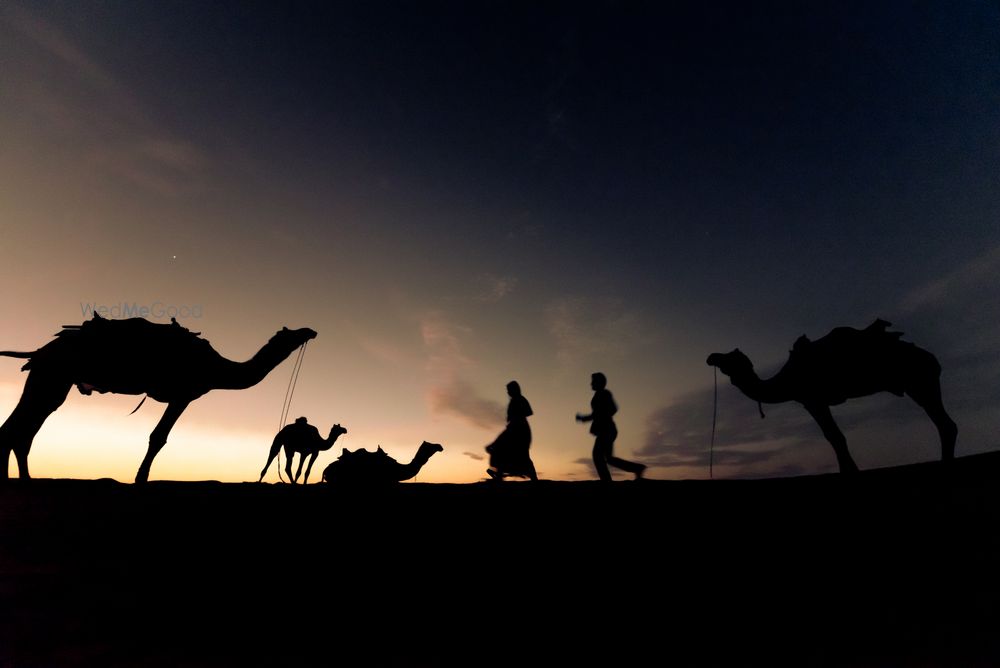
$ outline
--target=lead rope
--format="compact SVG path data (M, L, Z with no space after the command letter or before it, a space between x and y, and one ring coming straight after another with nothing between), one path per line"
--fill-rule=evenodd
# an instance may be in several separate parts
M710 479L714 479L714 444L716 431L717 417L717 395L718 397L717 380L718 368L714 366L714 382L713 405L713 412L712 429L710 447Z
M294 364L288 388L286 390L278 431L280 431L286 425L292 399L304 356L306 347L308 341L304 341L300 349ZM279 481L285 482L281 473L281 453L279 448L277 459Z

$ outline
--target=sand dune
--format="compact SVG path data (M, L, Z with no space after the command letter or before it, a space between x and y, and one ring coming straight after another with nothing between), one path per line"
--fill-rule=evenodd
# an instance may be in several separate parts
M365 492L288 485L154 482L142 488L106 480L12 480L0 489L0 665L30 666L415 665L592 665L603 657L609 665L986 666L1000 658L998 635L1000 452L958 459L949 471L934 463L864 473L853 481L831 476L762 481L619 482L605 488L596 482L443 485L413 484Z

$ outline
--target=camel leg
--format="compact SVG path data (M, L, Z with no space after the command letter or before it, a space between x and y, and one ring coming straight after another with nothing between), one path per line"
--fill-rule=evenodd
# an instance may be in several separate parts
M191 402L185 401L170 402L157 425L151 433L147 452L138 470L135 481L138 485L147 482L153 460L165 444L169 433L177 420Z
M306 457L304 452L300 452L299 464L295 476L295 482L297 482L301 475L303 467Z
M282 445L280 437L276 437L272 443L267 461L265 466L262 470L258 482L261 482L271 464L278 454L282 447Z
M286 446L284 450L286 458L286 464L285 469L290 483L294 484L295 480L292 473L292 467L294 454L293 450Z
M806 409L819 425L824 435L833 447L835 451L841 473L856 473L859 469L848 451L846 439L834 420L828 406L822 405L806 405Z
M311 469L314 463L318 457L318 451L312 453L310 457L308 465L306 469L305 476L303 484L307 484ZM301 467L301 461L300 464Z
M925 411L937 428L940 437L943 461L951 461L954 457L957 436L957 426L947 413L944 408L941 396L940 384L936 379L930 387L919 389L908 389L907 394Z
M29 479L28 454L35 436L48 416L63 403L72 385L70 381L37 371L31 371L27 379L19 402L9 417L0 428L0 457L2 461L0 480L7 480L9 459L12 450L18 463L19 477L23 479Z

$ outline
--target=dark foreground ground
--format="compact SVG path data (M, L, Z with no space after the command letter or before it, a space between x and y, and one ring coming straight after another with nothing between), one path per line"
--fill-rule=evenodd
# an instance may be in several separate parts
M948 472L933 464L864 473L853 481L831 476L766 481L620 482L606 488L595 482L445 485L407 484L385 491L357 492L313 486L161 482L139 487L109 481L13 480L0 488L0 666L253 666L257 665L404 666L598 666L1000 666L1000 453L961 458Z

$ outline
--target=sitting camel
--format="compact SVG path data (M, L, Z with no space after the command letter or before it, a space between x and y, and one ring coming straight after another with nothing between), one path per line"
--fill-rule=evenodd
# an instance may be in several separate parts
M391 457L379 446L375 452L360 449L352 452L345 448L339 458L327 466L323 473L322 479L329 484L344 486L375 486L390 485L414 478L433 455L444 450L440 444L423 441L411 462L407 464L401 464Z
M287 463L285 469L292 484L296 483L302 471L303 464L307 455L310 457L303 484L307 484L310 472L319 452L329 450L340 436L348 432L339 424L334 424L329 433L328 438L324 440L315 426L310 425L305 417L298 417L295 422L286 426L280 430L273 440L266 465L261 472L260 478L258 482L262 481L270 465L283 446ZM294 453L299 453L300 457L298 469L293 478L292 471L292 461Z
M885 331L891 323L878 319L863 331L848 327L838 327L814 342L802 336L795 342L788 361L777 374L766 380L758 378L748 357L738 349L725 353L713 353L707 359L707 363L718 368L731 379L732 384L756 402L775 403L797 400L812 415L833 447L842 473L852 473L859 470L848 450L846 440L832 417L830 406L842 404L848 399L888 391L898 396L907 394L927 413L939 432L943 461L953 460L958 429L943 407L940 385L941 367L933 354L901 339L902 333Z

